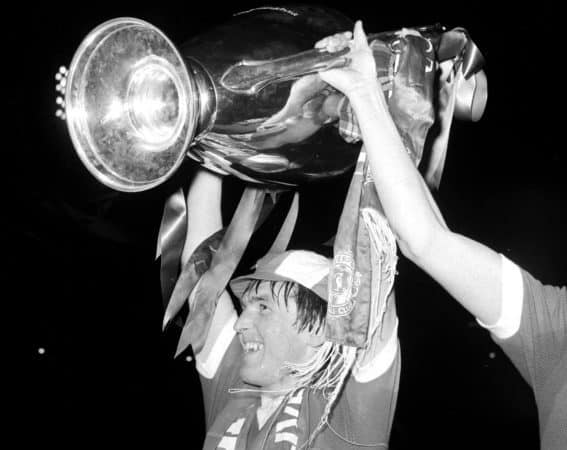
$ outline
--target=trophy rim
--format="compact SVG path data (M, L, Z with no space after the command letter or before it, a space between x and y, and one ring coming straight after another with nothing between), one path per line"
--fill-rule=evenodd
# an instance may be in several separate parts
M139 192L151 189L163 183L170 178L183 162L185 158L187 149L194 137L198 121L198 99L196 93L197 89L190 75L184 58L177 48L164 32L154 25L142 19L125 16L110 19L96 26L85 36L73 56L69 69L65 94L65 99L67 118L66 123L75 151L89 172L98 180L105 185L113 189L124 192ZM101 161L92 145L87 137L84 127L79 124L81 114L74 114L73 109L76 103L74 90L78 90L83 74L81 70L86 57L87 61L94 52L92 46L98 41L102 42L106 36L122 28L131 26L141 26L159 35L167 44L170 51L178 63L177 68L181 70L180 76L182 85L187 91L183 98L186 103L182 105L186 112L186 119L181 131L184 135L179 153L175 156L175 160L164 174L149 180L139 181L133 180L110 169Z

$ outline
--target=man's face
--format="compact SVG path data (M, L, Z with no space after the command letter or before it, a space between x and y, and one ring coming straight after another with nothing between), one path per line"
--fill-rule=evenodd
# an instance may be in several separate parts
M298 332L295 324L297 312L295 297L291 295L286 305L283 297L284 289L278 292L277 285L275 291L280 297L275 299L269 282L263 282L258 285L258 289L250 289L242 298L243 311L235 325L235 329L238 333L244 350L240 371L243 381L267 390L277 390L289 388L293 385L293 378L289 375L289 371L283 368L284 363L300 363L308 361L317 351L311 344L313 335L307 331Z

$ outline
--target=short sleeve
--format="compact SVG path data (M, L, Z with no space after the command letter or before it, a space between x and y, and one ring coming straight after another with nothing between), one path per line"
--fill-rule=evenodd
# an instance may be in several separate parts
M523 282L523 302L519 329L510 337L503 339L493 336L495 341L510 359L533 390L537 406L540 430L541 448L550 449L565 449L567 444L567 435L565 427L567 423L567 381L565 377L567 370L567 294L566 289L543 284L528 273L521 270Z
M336 430L341 430L340 434L350 441L376 448L387 448L393 421L398 395L401 360L400 353L396 351L393 359L385 371L371 381L363 383L357 382L354 377L347 381L345 389L345 394L339 401L339 407L345 408L344 413L344 421L341 425L336 421L332 422ZM360 448L355 446L347 448Z
M544 285L528 273L520 269L521 276L523 281L523 298L521 310L521 317L517 331L509 337L501 338L494 336L495 340L510 358L531 386L535 388L544 384L547 374L555 368L566 350L567 334L567 296L565 287L561 288Z
M496 337L502 339L510 337L516 333L520 326L523 302L523 280L520 268L501 254L501 307L500 316L497 322L491 325L485 324L478 320L479 324L490 331Z

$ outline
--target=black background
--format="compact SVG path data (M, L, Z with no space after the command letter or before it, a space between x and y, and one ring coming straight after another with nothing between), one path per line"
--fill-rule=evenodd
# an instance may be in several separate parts
M7 386L16 399L12 416L24 425L18 439L82 448L93 441L111 444L120 441L127 449L157 438L160 448L173 445L199 449L204 432L201 399L193 362L173 358L175 335L161 330L162 305L155 245L163 203L168 194L191 176L190 164L184 166L170 181L152 191L135 194L117 193L97 183L75 156L64 123L55 117L55 74L61 64L68 65L82 38L99 23L118 16L136 16L160 27L176 44L230 17L232 13L263 3L241 2L222 6L213 2L145 5L109 3L37 6L12 4L5 12L5 64L8 125L4 130L8 177L4 215L9 252L5 304L17 309L5 315L4 325L11 330L7 342L25 360L15 369L16 383ZM368 32L435 23L466 28L486 58L489 92L488 109L480 122L453 124L445 174L436 198L451 228L499 250L546 283L565 284L564 187L565 152L561 112L555 117L555 106L562 107L561 42L554 39L544 13L533 6L496 11L494 5L465 4L412 6L408 3L386 6L332 3L353 19L362 18ZM537 423L531 392L505 357L469 314L407 260L400 258L397 290L403 365L398 407L392 435L391 449L438 448L537 448ZM348 179L311 188L302 204L303 216L295 238L297 246L332 231Z

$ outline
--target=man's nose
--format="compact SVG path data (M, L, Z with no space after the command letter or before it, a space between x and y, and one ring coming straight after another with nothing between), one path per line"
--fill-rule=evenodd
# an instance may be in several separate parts
M237 333L242 332L250 328L252 323L253 318L252 317L252 313L246 308L244 308L236 321L234 325L234 329Z

